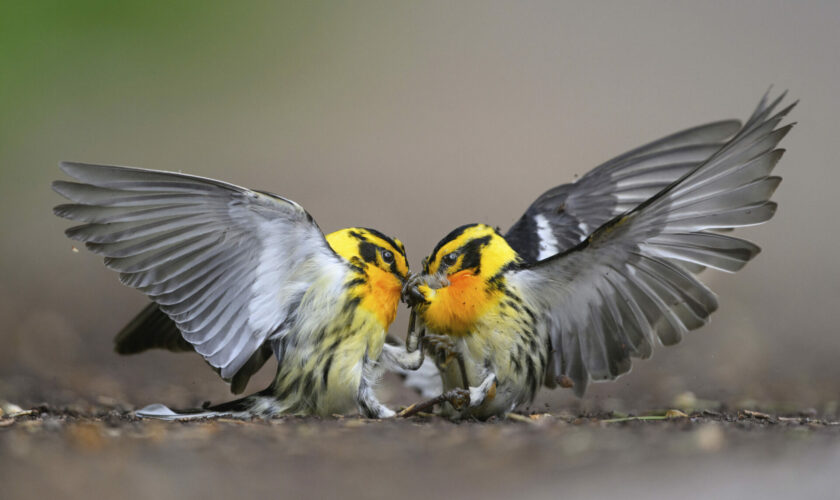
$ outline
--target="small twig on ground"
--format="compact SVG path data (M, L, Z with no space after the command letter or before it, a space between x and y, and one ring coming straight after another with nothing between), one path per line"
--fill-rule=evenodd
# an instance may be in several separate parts
M631 421L639 420L643 421L654 420L666 420L670 417L663 415L656 416L633 416L617 418L601 420L600 422L605 423L613 423Z
M418 403L413 404L398 413L396 416L406 418L417 415L419 413L433 410L434 406L447 401L447 394L444 393L434 398Z
M507 413L506 416L508 419L520 422L531 424L535 423L531 418L515 413Z

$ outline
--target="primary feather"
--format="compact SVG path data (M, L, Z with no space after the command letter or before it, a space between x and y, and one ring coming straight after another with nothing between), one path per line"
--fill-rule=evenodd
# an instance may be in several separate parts
M605 222L635 207L713 155L739 130L740 122L736 120L727 120L691 128L652 142L621 155L598 166L573 183L556 186L539 196L504 236L513 249L527 262L533 263L574 247Z
M147 294L175 322L187 342L227 379L232 377L269 337L283 336L281 326L310 283L322 277L340 283L344 273L341 263L310 216L294 202L218 181L183 174L64 162L61 169L84 184L62 181L53 183L53 189L75 203L56 207L56 215L86 223L66 230L70 238L83 241L88 249L103 256L108 267L119 272L121 281Z

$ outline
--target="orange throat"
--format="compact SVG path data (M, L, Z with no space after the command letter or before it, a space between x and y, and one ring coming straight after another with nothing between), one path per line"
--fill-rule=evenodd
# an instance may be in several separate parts
M470 270L464 270L456 273L448 277L450 285L433 291L429 304L422 313L425 323L435 331L455 336L464 336L472 333L476 323L496 301L494 294L488 293L482 278L474 275Z
M372 266L368 267L368 274L366 288L360 307L372 313L386 330L395 319L400 298L401 286L399 279L392 274Z

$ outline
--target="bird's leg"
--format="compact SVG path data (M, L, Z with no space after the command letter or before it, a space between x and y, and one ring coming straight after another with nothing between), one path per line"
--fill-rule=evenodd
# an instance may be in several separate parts
M376 379L376 368L374 363L366 355L363 361L362 375L357 395L357 405L361 414L368 418L373 418L377 419L394 417L397 414L379 401L373 389L373 383Z
M419 369L425 359L425 352L421 345L425 332L425 328L421 328L419 335L415 333L415 314L413 310L410 317L405 346L398 339L391 337L387 338L379 359L381 366L387 370L399 373L403 371L413 371Z
M424 348L428 350L429 355L433 357L440 368L445 368L454 358L457 362L461 376L463 389L469 389L469 384L464 357L453 341L450 336L426 333L423 342Z
M467 406L471 401L471 389L468 382L464 358L450 337L443 335L426 333L422 338L422 350L427 352L433 358L440 369L444 369L453 359L457 360L464 388L456 388L445 392L437 397L412 405L400 412L397 416L406 417L413 416L420 412L432 410L437 405L448 402L455 408L459 410Z
M413 371L418 369L423 364L425 357L423 349L419 349L413 352L408 352L400 346L391 345L386 343L384 344L382 353L380 357L380 363L386 370L399 372L403 370Z
M415 327L416 325L416 311L412 308L410 315L407 334L406 337L406 352L412 353L418 349L425 335L426 331L424 326L421 326L418 334Z
M496 375L493 373L489 373L478 387L469 387L469 395L470 407L478 407L486 401L490 401L496 397Z

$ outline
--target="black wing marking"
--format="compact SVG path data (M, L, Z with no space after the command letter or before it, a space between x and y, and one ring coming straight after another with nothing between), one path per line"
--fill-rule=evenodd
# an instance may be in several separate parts
M122 355L127 355L140 353L150 349L162 349L174 352L195 352L195 347L184 339L176 323L160 310L158 304L152 302L133 318L116 336L114 340L116 352ZM244 391L251 377L260 370L273 354L273 350L270 342L265 342L231 378L230 383L231 392L238 395ZM220 373L220 369L214 367L215 372Z

